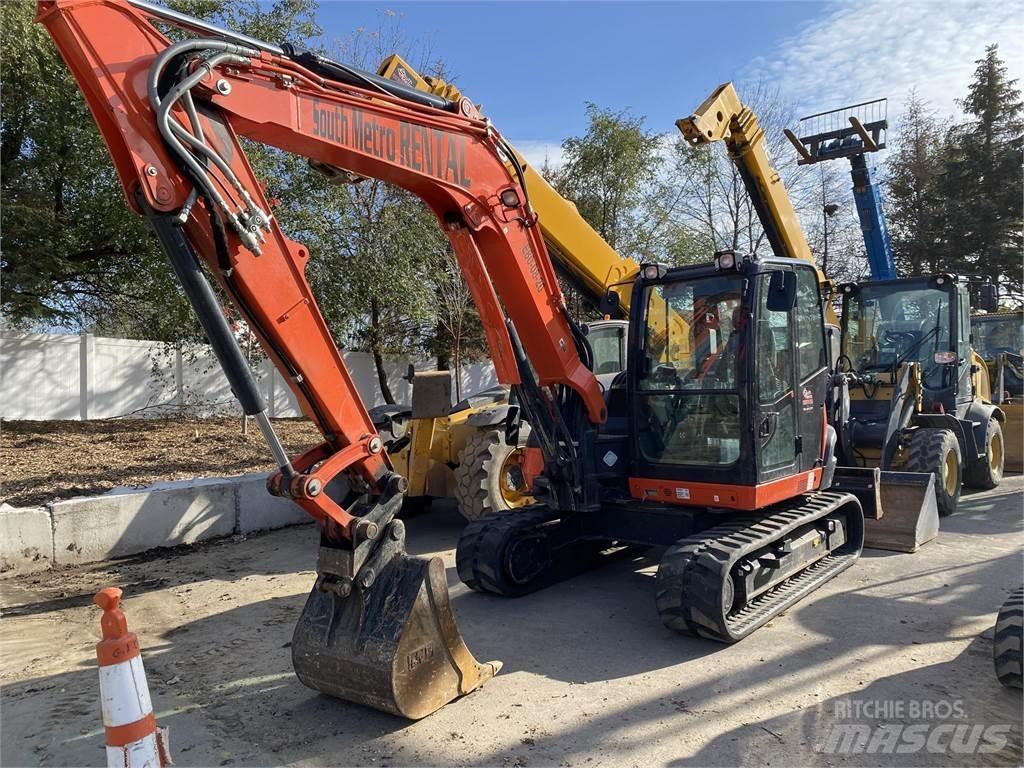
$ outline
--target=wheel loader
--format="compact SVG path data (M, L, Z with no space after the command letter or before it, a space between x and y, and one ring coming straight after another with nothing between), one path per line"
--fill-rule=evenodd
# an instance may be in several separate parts
M295 502L321 526L316 578L296 627L290 652L298 679L318 691L415 720L482 686L501 666L477 661L462 639L454 618L442 559L409 556L399 512L409 482L397 472L329 332L304 273L311 254L282 232L241 144L242 137L309 158L338 172L386 180L421 198L449 239L483 322L498 380L513 389L520 414L532 427L523 467L538 503L469 523L456 549L459 575L475 589L522 595L601 562L617 542L668 546L657 577L656 606L667 626L722 642L740 641L857 561L863 543L864 515L858 495L833 490L835 429L827 420L831 384L819 274L801 258L720 256L710 264L672 269L646 264L632 285L626 368L606 390L595 376L593 347L567 310L518 159L496 128L469 101L428 94L309 51L247 37L143 0L40 0L38 15L80 88L114 161L129 207L147 219L246 414L255 417L279 469L267 478L268 492ZM230 298L323 436L322 443L294 458L285 452L208 278ZM192 34L173 42L154 23L181 28Z
M849 420L852 425L840 443L840 459L857 466L874 466L935 474L937 510L942 517L955 512L963 485L984 490L996 487L1002 479L1004 457L1003 410L992 403L987 368L969 344L971 335L969 281L951 274L845 284L840 289L843 301L840 369L850 374Z
M948 274L898 279L878 184L874 182L866 156L885 148L888 127L886 99L878 99L800 118L801 136L785 128L784 133L799 154L799 166L848 158L871 279L842 286L841 367L851 409L835 416L850 427L840 433L839 461L856 466L934 474L938 514L944 516L955 512L963 485L984 489L998 486L1003 472L1005 413L993 404L987 369L971 348L969 279ZM995 306L994 286L985 280L978 298L988 307Z
M409 480L405 503L406 512L417 511L436 498L455 497L460 513L469 521L491 513L520 507L532 502L522 471L523 449L529 434L529 424L520 425L515 442L510 443L508 435L509 415L515 421L516 406L510 402L510 388L499 385L488 388L451 405L451 376L446 372L415 371L411 366L407 376L413 386L411 405L381 405L370 409L371 418L383 439L397 471ZM593 349L595 376L606 385L624 366L626 321L601 319L582 326Z

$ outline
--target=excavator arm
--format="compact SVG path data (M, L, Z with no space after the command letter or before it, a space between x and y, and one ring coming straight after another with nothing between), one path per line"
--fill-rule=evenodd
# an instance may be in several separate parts
M433 211L451 243L484 324L498 379L517 388L543 450L555 504L574 509L582 480L575 439L582 424L602 423L606 417L600 386L587 365L589 347L568 313L513 151L468 100L431 97L318 56L248 38L139 0L40 0L38 14L79 85L110 152L130 207L150 220L245 412L256 417L280 468L267 482L271 493L292 498L324 527L317 582L295 633L293 657L299 678L316 689L410 717L421 717L490 678L497 666L478 664L462 642L450 611L442 563L406 556L402 523L393 519L404 491L304 276L310 252L283 233L240 142L242 137L310 158L317 166L384 180L415 194ZM273 431L257 388L227 326L204 266L239 310L325 439L319 446L289 459ZM174 43L156 27L153 19L202 35ZM342 476L350 489L340 502L327 486Z
M145 10L122 0L88 3L40 2L40 16L79 83L113 157L130 206L151 219L165 247L192 251L219 280L293 389L303 409L325 435L325 444L294 461L292 477L282 463L289 494L321 522L331 518L348 536L354 518L318 492L339 472L353 468L374 486L388 473L388 462L374 428L315 301L304 272L310 253L282 233L238 139L243 136L336 167L396 184L419 196L434 212L450 240L484 323L498 378L509 385L520 385L522 366L509 333L517 334L542 388L566 384L580 395L592 422L604 420L600 388L582 360L545 245L514 175L506 168L502 138L465 99L446 111L407 101L383 91L328 79L294 60L319 61L215 39L171 43L147 19ZM257 416L262 410L257 394L236 376L232 383L246 410ZM236 365L222 356L229 377Z

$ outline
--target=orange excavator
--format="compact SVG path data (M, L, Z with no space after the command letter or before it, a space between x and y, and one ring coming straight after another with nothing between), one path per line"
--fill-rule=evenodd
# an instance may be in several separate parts
M304 274L310 253L282 233L239 141L243 137L307 157L323 169L386 180L416 195L433 211L451 243L484 324L498 379L514 389L522 418L532 426L528 459L536 504L475 521L462 533L457 552L459 577L476 590L511 596L532 592L591 566L620 544L667 545L657 578L657 607L665 625L724 643L739 641L856 561L864 542L864 513L856 495L831 491L836 464L826 402L831 384L820 283L814 267L799 259L718 253L712 264L674 268L646 263L631 288L627 367L606 389L595 376L589 340L566 310L518 157L492 124L468 101L420 91L318 55L246 37L141 0L41 0L38 14L76 80L107 143L130 207L150 222L245 412L256 419L280 468L267 480L270 493L292 499L322 526L316 581L295 630L292 651L297 676L313 689L410 718L422 717L489 680L500 665L475 660L454 621L442 560L408 556L399 511L407 482L394 469L327 328ZM255 333L325 441L294 459L284 452L206 275L212 275ZM174 43L156 25L173 25L193 35Z

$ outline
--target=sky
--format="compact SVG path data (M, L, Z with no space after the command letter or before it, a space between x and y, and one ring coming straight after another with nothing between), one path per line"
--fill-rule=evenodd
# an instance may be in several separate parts
M601 3L346 2L324 0L318 15L328 43L362 26L371 29L397 21L405 38L425 41L435 56L441 56L461 91L482 106L499 130L531 161L558 160L561 139L584 132L586 102L645 116L649 129L671 131L675 120L690 113L717 85L728 80L752 82L762 78L776 86L801 115L888 96L890 121L896 123L905 95L914 86L942 117L958 112L954 99L962 97L986 45L996 41L1013 77L1024 77L1024 0L1001 2L919 2L907 0L839 0L835 2L757 2Z

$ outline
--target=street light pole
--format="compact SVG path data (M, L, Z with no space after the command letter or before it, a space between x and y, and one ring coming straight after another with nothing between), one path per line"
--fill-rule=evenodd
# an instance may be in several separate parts
M824 243L824 251L822 265L822 272L827 275L828 261L828 242L829 228L828 224L829 220L836 212L839 206L837 204L827 203L823 206Z

